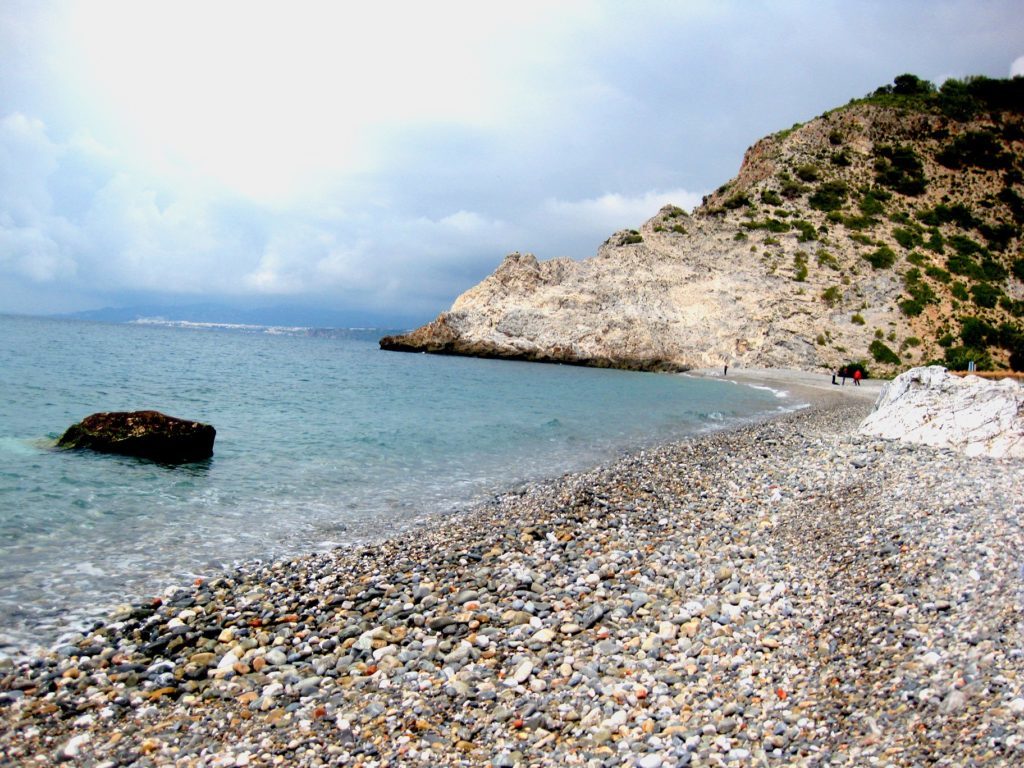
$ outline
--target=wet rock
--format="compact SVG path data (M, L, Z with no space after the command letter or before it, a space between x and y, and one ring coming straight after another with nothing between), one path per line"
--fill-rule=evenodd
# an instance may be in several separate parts
M68 428L58 441L57 447L71 449L87 449L99 452L133 456L171 464L201 461L212 457L216 430L210 425L169 416L156 411L135 411L131 412L106 412L93 414Z

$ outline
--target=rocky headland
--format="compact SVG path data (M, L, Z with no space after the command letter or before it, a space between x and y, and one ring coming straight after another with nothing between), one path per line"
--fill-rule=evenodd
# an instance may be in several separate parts
M669 205L637 229L614 233L592 258L539 260L531 254L511 253L490 277L464 293L434 321L407 334L382 338L381 348L653 370L676 370L725 365L829 371L856 360L885 375L935 359L954 369L1024 367L1024 338L1019 319L1024 313L1024 196L1024 79L948 81L939 90L909 74L869 96L763 139L747 151L738 175L711 195L692 214Z

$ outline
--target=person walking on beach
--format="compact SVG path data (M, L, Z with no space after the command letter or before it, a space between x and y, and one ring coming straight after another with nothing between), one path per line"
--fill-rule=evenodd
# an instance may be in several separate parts
M723 377L726 377L727 375L728 370L728 366L727 362L724 366L723 375Z
M853 374L854 382L855 386L860 386L860 381L862 377L862 373L861 373L860 369L856 369Z

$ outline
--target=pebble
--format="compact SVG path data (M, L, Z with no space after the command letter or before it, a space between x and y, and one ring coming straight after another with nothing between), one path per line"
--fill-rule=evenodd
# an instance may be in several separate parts
M525 660L518 665L515 669L512 676L514 681L519 684L524 683L530 676L533 672L534 666L529 660Z
M1020 461L980 459L855 436L865 405L827 405L625 456L608 466L518 488L456 516L429 522L410 535L284 561L248 564L140 605L121 608L110 621L31 659L0 659L0 751L12 765L44 765L60 762L97 766L464 766L785 766L1024 765L1024 640L1021 633L1024 467Z

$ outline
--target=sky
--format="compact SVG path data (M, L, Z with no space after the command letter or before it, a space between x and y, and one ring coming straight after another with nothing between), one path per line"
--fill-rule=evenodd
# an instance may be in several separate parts
M215 303L252 308L283 306L340 312L367 321L409 325L431 319L514 251L585 259L617 229L638 226L668 202L690 209L737 172L745 149L761 137L866 94L906 71L935 82L975 74L999 77L1024 74L1024 18L1020 0L791 1L721 0L609 2L590 0L491 2L309 2L0 0L0 312L43 314L107 307Z

